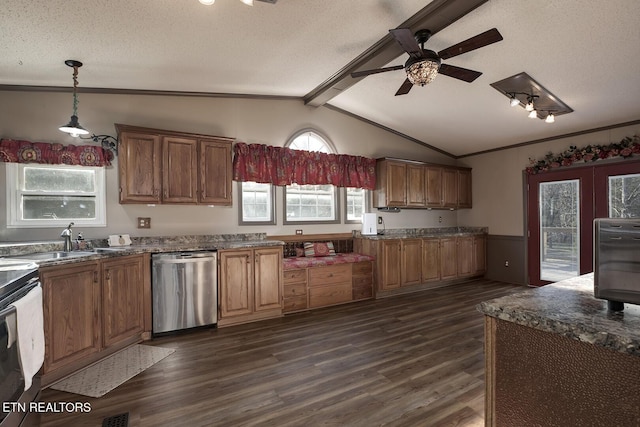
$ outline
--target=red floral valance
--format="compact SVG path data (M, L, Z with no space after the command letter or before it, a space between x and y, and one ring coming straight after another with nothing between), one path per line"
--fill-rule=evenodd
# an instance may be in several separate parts
M234 147L233 174L233 179L237 181L250 181L262 183L271 183L275 185L287 185L295 183L301 185L321 185L330 184L336 186L362 188L371 190L375 188L375 176L376 160L363 157L312 152L259 144L236 143Z
M32 142L21 140L2 139L0 142L0 161L18 163L64 164L71 165L94 166L110 166L113 159L113 154L110 150L106 150L101 147L88 145L81 146L67 145L56 143Z

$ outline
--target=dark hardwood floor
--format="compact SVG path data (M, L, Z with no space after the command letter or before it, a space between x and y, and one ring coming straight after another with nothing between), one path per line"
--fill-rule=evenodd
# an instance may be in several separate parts
M521 291L523 287L485 280L476 281L411 294L339 306L286 316L282 318L220 329L210 329L148 341L147 345L175 348L176 352L101 398L96 399L49 389L43 391L42 398L48 402L90 402L92 411L84 414L43 414L42 426L101 426L103 418L129 411L129 426L379 426L483 426L484 408L483 317L474 307L479 302Z

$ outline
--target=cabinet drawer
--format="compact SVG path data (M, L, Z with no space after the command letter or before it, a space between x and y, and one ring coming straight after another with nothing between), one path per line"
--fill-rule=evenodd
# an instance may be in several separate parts
M296 284L284 285L284 297L286 298L290 297L301 296L301 295L306 296L306 284L302 283L298 283L300 284Z
M354 287L361 286L371 286L373 282L373 280L372 276L361 276L355 277L354 275L352 282Z
M309 286L319 286L344 282L351 282L351 264L341 264L329 266L309 268Z
M354 286L353 289L353 300L368 299L372 298L373 296L373 290L371 285L367 285L369 286Z
M361 261L363 262L353 263L352 266L352 271L354 276L357 275L371 275L372 273L372 265L371 261Z
M347 283L343 283L325 286L320 286L309 289L309 308L319 307L352 301L352 286L350 282Z
M283 273L283 278L284 284L295 283L306 282L306 269L297 269L293 270L285 270Z
M306 295L302 296L297 296L284 299L283 312L289 312L307 309L307 299Z

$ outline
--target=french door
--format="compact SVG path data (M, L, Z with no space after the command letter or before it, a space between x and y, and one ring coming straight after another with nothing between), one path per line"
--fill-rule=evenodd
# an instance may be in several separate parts
M628 161L622 163L604 164L553 171L527 176L527 219L528 283L533 286L540 286L593 271L593 219L601 217L640 217L640 161Z

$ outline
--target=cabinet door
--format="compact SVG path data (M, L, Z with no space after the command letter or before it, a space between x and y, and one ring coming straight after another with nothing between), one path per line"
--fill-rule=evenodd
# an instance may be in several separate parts
M377 174L375 196L375 207L400 206L398 207L406 206L406 163L385 160L377 163Z
M161 203L161 191L162 147L160 137L156 135L128 132L122 132L120 136L118 159L120 194L119 203Z
M440 243L439 239L424 239L422 242L422 278L423 282L440 281Z
M457 248L455 236L450 238L444 238L440 239L440 265L441 279L443 280L455 278L457 277Z
M472 208L472 187L471 170L458 170L458 208Z
M442 172L442 181L443 201L442 205L445 207L456 208L458 204L458 171L455 169L444 168Z
M473 248L474 256L474 275L481 275L485 273L486 269L486 238L484 235L474 236L474 250Z
M199 202L208 204L217 205L228 206L232 205L232 192L231 143L212 140L200 140L199 145L200 154L199 177Z
M100 326L100 296L99 267L97 262L86 262L77 264L42 268L40 274L43 291L43 300L45 347L44 374L48 373L56 369L83 358L99 351L101 347Z
M197 142L195 139L172 137L163 137L163 188L162 201L168 203L197 203L197 198L196 192L197 188Z
M254 256L255 272L254 277L254 311L277 309L282 307L282 247L276 248L272 248L254 249Z
M429 207L438 207L443 205L443 196L442 167L435 167L427 166L425 169L425 193L426 197L425 204Z
M107 347L134 336L140 333L144 328L143 277L143 258L140 254L135 256L120 257L104 261L102 265L102 333L103 346Z
M253 262L251 250L226 250L224 251L219 251L220 263L219 297L220 313L220 318L250 314L253 312Z
M472 275L474 272L474 239L473 235L468 237L458 237L457 250L457 257L458 269L457 267L458 276L463 277Z
M400 287L401 279L400 280L401 252L401 244L399 240L384 240L379 242L381 255L379 258L380 260L380 281L379 285L381 290L394 289Z
M423 165L407 164L407 206L418 207L425 207L425 170Z
M402 264L401 273L401 286L420 284L422 280L421 275L422 242L421 239L406 239L402 241L402 255L401 260Z

